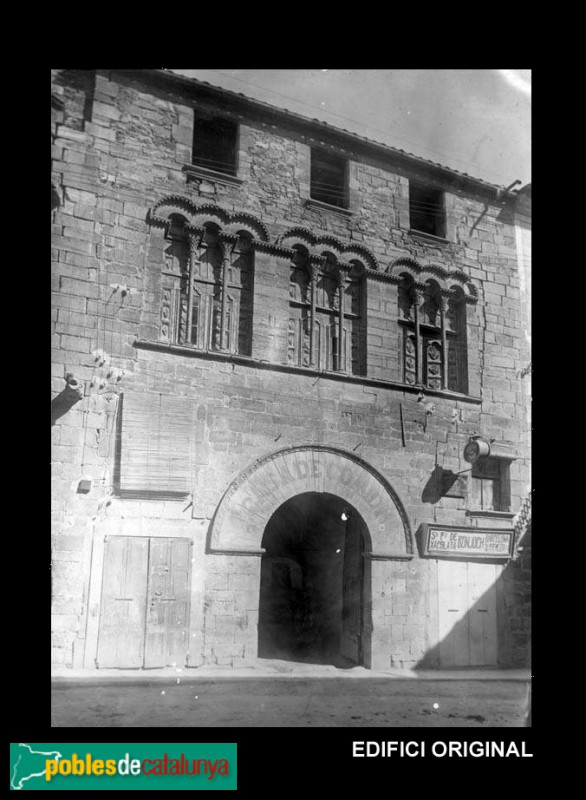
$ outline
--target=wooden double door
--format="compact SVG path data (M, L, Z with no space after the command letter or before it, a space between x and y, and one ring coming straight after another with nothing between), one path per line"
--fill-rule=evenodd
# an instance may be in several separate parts
M112 536L105 539L105 544L97 659L97 668L151 668L169 666L183 667L186 663L189 646L189 626L191 551L191 540L181 538Z
M439 659L441 667L494 666L498 663L496 600L496 584L502 568L497 564L438 560Z

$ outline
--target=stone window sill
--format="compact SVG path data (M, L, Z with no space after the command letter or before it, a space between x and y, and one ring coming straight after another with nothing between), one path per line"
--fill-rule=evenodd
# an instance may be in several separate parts
M413 229L409 229L409 234L417 238L420 238L428 242L432 242L441 245L446 245L452 243L448 239L444 237L440 237L435 235Z
M507 519L511 519L515 516L514 512L505 511L501 511L481 509L468 509L466 512L466 516L473 517L479 517Z
M292 365L278 363L234 353L202 350L187 346L156 341L138 339L134 341L134 346L139 349L162 352L188 357L219 361L227 361L238 364L247 365L253 368L306 375L316 378L393 389L414 394L418 393L423 390L421 386L413 386L397 381L381 379L334 371L327 371ZM442 390L436 390L426 389L426 395L453 399L474 404L479 404L483 401L479 397Z
M204 179L229 185L242 185L243 179L239 177L225 173L212 170L196 165L184 165L182 170L186 175L188 181L194 179Z
M306 207L310 208L314 208L318 210L322 210L337 214L346 217L351 217L353 212L347 209L310 198L305 200Z
M468 399L472 396L464 392L446 388L442 388L441 390L434 390L421 383L414 384L404 384L415 391L424 393L425 394L439 394L447 398L451 398L455 400L464 399ZM399 322L403 322L409 324L410 321L404 320L399 320Z

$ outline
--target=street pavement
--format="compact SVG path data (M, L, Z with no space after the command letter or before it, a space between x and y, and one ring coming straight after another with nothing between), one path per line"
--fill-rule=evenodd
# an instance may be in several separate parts
M331 667L312 667L273 662L262 670L172 669L145 672L110 670L97 673L68 673L54 676L52 698L52 727L438 727L525 727L529 678L528 671L479 670L415 673L405 670L379 674L362 668L342 670Z

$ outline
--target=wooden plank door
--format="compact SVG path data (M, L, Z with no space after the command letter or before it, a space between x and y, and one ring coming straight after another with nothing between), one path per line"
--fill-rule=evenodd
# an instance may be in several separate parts
M494 666L497 662L496 590L495 583L498 576L498 568L493 564L481 564L473 562L460 562L438 561L438 607L440 667Z
M495 583L498 576L496 564L481 564L468 562L469 614L470 665L496 665L497 661L496 595Z
M144 537L105 537L105 547L97 662L99 668L115 667L120 668L142 667L144 651L145 608L147 591L148 560L149 540Z
M438 573L439 635L440 665L444 667L468 665L468 632L467 605L467 564L463 562L438 561Z
M189 540L178 538L151 538L150 545L144 662L144 667L185 666L189 647L189 590L191 566L191 544Z

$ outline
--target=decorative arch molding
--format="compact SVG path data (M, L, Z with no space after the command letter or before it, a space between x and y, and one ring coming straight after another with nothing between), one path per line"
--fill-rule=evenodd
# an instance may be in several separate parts
M401 271L400 268L403 268L415 274L419 274L422 269L421 265L415 260L407 257L401 257L401 258L394 260L391 264L385 271L388 274L397 274Z
M170 216L174 214L179 214L189 221L191 221L193 214L197 212L197 208L193 202L187 198L177 195L172 195L164 198L157 202L149 211L149 223L157 225L166 225Z
M198 205L188 198L177 195L172 195L163 198L155 204L149 213L149 220L153 225L166 226L171 215L178 214L184 217L190 227L200 228L207 224L212 223L218 225L224 233L235 234L243 230L249 233L253 239L267 244L269 240L269 233L264 223L249 213L242 211L230 212L214 204L208 204Z
M375 559L411 559L415 552L413 538L407 514L395 490L372 466L352 453L336 448L318 445L303 445L279 450L258 459L241 473L230 485L219 503L209 529L207 545L207 552L229 554L262 554L261 542L265 528L274 512L291 497L307 492L326 492L342 498L360 514L368 530L366 546L368 555Z
M193 226L200 228L207 224L212 223L217 225L224 230L229 225L230 219L229 213L225 210L214 205L205 205L197 208L190 221Z
M366 270L379 271L379 265L375 256L366 246L354 243L346 245L339 239L333 235L316 236L303 227L296 227L289 230L276 239L276 246L292 249L296 246L302 246L306 248L311 258L320 258L324 252L330 252L345 261L358 260L362 262Z
M327 234L319 237L315 237L314 246L319 253L328 252L332 252L339 256L343 251L345 245L335 236Z
M375 271L379 271L380 267L378 261L372 252L365 246L358 244L353 244L344 248L343 255L347 261L351 261L357 259L364 262L365 268Z
M269 239L269 232L265 225L255 217L245 212L233 212L229 217L227 231L236 234L243 230L248 232L256 239L268 243Z
M315 243L315 238L311 232L304 228L300 227L295 227L278 237L276 240L277 245L291 249L299 245L304 246L309 252Z
M457 268L450 270L440 265L422 265L412 258L401 257L392 262L385 273L395 280L399 281L401 273L406 273L410 275L418 286L422 287L429 281L434 281L438 283L443 294L451 294L456 287L460 287L468 303L478 301L478 292L468 275L462 270Z

